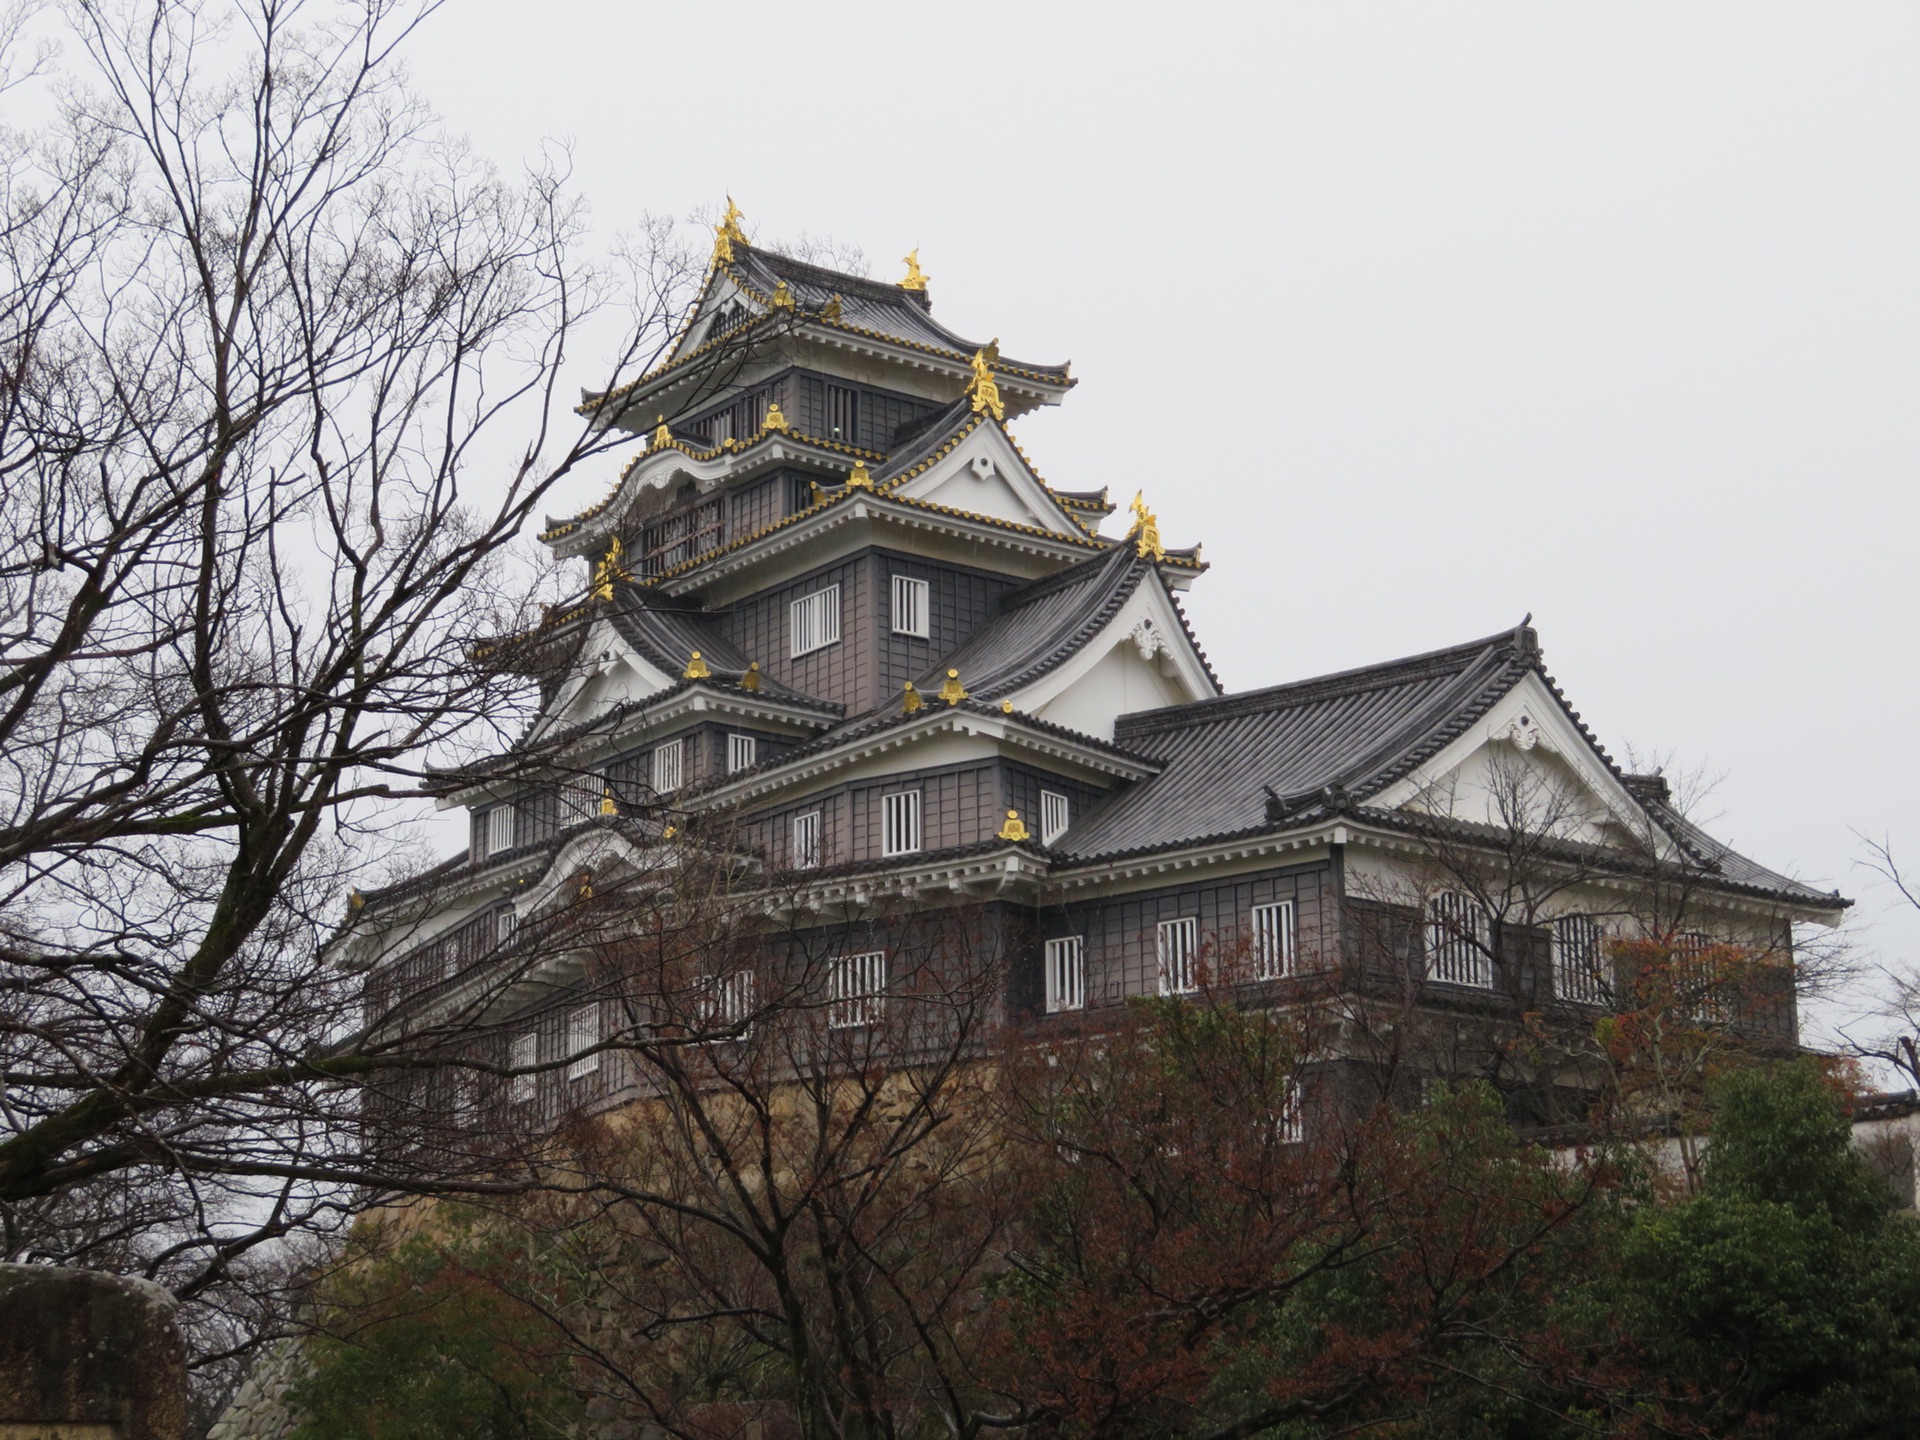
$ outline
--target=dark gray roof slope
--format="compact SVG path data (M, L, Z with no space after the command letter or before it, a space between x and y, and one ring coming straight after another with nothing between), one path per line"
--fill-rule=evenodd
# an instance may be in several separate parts
M748 657L717 635L698 614L649 605L634 588L617 586L615 603L610 607L610 618L617 631L650 662L671 676L680 676L696 649L716 676L745 674L751 662ZM818 701L763 674L758 687L763 695L820 705Z
M1523 627L1484 640L1379 666L1119 718L1115 743L1163 762L1162 774L1128 788L1075 824L1057 848L1076 858L1146 850L1270 827L1266 786L1279 796L1289 822L1325 804L1329 789L1358 801L1396 781L1459 735L1533 667L1538 653L1532 631Z
M990 343L963 338L933 319L924 293L814 265L769 251L737 244L732 269L740 279L769 295L783 278L801 310L817 311L837 296L841 300L840 323L919 345L971 355ZM1000 364L1015 369L1066 380L1068 367L1005 360Z
M1851 905L1835 892L1822 892L1770 869L1738 853L1677 813L1670 804L1658 799L1642 800L1658 822L1710 873L1730 885L1832 904Z
M1064 662L1100 631L1148 576L1160 583L1151 563L1140 560L1131 544L1118 546L1003 596L997 613L966 644L940 662L921 688L938 688L948 668L958 669L963 686L976 698L993 699L1017 689Z

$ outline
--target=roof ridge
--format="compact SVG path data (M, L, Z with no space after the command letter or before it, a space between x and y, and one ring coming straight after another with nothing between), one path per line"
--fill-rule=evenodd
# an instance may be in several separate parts
M1228 718L1255 711L1332 698L1377 687L1383 683L1405 683L1449 673L1492 651L1519 649L1517 629L1461 644L1379 663L1283 683L1119 716L1115 727L1141 731L1164 729L1191 722Z

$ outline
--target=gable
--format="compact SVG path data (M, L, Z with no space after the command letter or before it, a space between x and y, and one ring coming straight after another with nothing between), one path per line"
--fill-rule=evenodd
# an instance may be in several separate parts
M1037 478L1003 429L995 423L977 424L948 454L903 482L886 490L892 496L941 505L950 509L1041 529L1083 540L1087 532L1080 527Z
M1651 844L1664 858L1679 858L1677 848L1596 752L1544 679L1529 671L1477 723L1416 772L1383 791L1369 803L1508 828L1519 827L1578 842L1644 851Z
M575 674L565 683L529 733L530 740L589 721L615 707L647 698L671 686L676 680L653 665L605 619L597 619L590 628L575 663Z
M1217 691L1164 589L1149 576L1091 642L1065 663L1009 695L1016 709L1102 740L1113 740L1118 716L1212 697Z

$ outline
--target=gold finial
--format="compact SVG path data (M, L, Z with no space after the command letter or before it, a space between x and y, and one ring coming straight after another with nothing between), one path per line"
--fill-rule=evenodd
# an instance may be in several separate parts
M619 815L619 810L611 788L606 788L603 793L603 797L599 805L599 813L604 816Z
M846 483L849 488L856 488L872 490L873 486L871 475L863 461L855 461Z
M842 298L837 295L833 295L820 310L820 318L827 321L837 323L842 320Z
M632 576L621 564L622 544L618 537L614 536L604 557L596 566L591 593L592 598L604 601L612 601L614 581L631 581Z
M968 698L968 694L962 686L957 669L950 668L947 673L947 677L937 696L951 706L956 705L962 700Z
M355 886L349 890L348 905L350 910L355 911L363 909L366 903L365 895Z
M717 225L713 259L720 262L730 263L734 260L733 248L734 244L745 245L750 243L739 223L743 215L729 194L727 198L727 209L722 221Z
M904 686L903 701L903 711L907 714L914 714L923 708L924 701L922 696L911 681L907 681Z
M578 899L584 901L593 899L592 877L590 872L582 872L581 881L577 893Z
M917 257L917 246L903 258L903 262L907 267L907 276L899 282L899 288L910 291L925 292L928 287L928 278L921 269Z
M777 402L770 403L767 414L763 422L762 429L766 431L775 431L786 432L789 428L788 423Z
M1023 841L1029 839L1029 831L1020 818L1017 809L1009 809L1006 814L1006 819L998 833L997 838L1007 841Z
M691 653L689 662L683 673L683 678L692 679L701 679L710 678L712 673L707 663L703 659L700 651L694 649Z
M1127 538L1136 540L1138 558L1164 561L1166 557L1156 517L1144 504L1142 491L1137 493L1129 508L1136 518Z
M972 411L976 414L989 414L996 420L1004 420L1004 406L991 370L986 350L975 351L971 361L972 377L963 393L972 396Z
M777 282L770 300L771 305L775 308L791 311L795 309L796 303L794 295L785 279L781 278Z
M651 448L656 451L671 445L673 438L669 428L664 419L664 415L657 415L657 425L652 437Z
M753 693L759 689L761 676L758 662L751 662L747 670L740 680L740 688Z
M1014 703L1009 699L1003 700L1001 708L1004 713L1010 715L1014 713Z
M677 834L677 829L673 824L667 824L662 831L662 838L670 840Z

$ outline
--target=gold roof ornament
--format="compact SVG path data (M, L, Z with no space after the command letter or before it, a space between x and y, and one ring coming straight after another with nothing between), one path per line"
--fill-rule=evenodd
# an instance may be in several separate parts
M1001 708L1003 713L1010 715L1014 713L1015 708L1011 699L1003 700Z
M972 412L976 414L988 414L996 420L1004 420L1004 406L991 370L987 350L993 350L997 359L997 341L984 349L976 351L971 361L972 377L963 393L972 397Z
M938 698L952 706L967 698L968 694L961 683L957 669L950 668L947 673L947 678L938 693Z
M622 543L618 537L613 536L603 559L596 564L591 592L591 597L598 600L612 601L615 581L631 581L633 577L621 564L623 549Z
M842 298L838 295L833 295L820 310L820 319L837 324L842 320Z
M771 403L762 426L762 430L785 432L789 431L789 425L777 401Z
M924 293L928 287L928 276L922 271L917 258L918 252L916 247L902 259L907 268L907 275L898 283L900 289Z
M662 838L666 840L672 839L677 833L677 827L671 824L667 824L662 831Z
M366 898L358 888L354 887L350 889L348 900L348 906L351 911L358 911L364 908L366 904Z
M665 448L671 445L673 440L670 430L664 419L664 415L657 415L657 424L652 436L651 449L657 451Z
M612 790L608 788L603 791L603 797L599 805L599 813L604 816L614 816L620 813Z
M870 490L874 489L871 475L863 461L856 460L850 472L846 483L849 488L856 488Z
M786 280L782 277L777 282L770 300L771 305L775 308L793 311L796 307L795 297Z
M1009 809L1006 813L1006 819L996 837L1002 840L1013 842L1024 841L1030 838L1028 829L1021 820L1017 809Z
M903 704L903 711L907 714L915 714L924 707L924 699L911 680L904 683Z
M689 663L683 672L683 678L692 679L704 679L711 678L712 673L708 665L704 660L700 651L695 650L691 652Z
M755 692L759 690L761 677L759 663L751 661L747 670L739 681L741 689L750 692Z
M1144 504L1142 491L1136 493L1129 507L1136 519L1126 538L1135 540L1138 558L1164 561L1166 557L1156 517Z
M727 208L722 220L716 227L716 237L712 259L718 262L730 263L734 260L733 245L746 245L750 243L739 223L743 215L729 194L727 198Z

